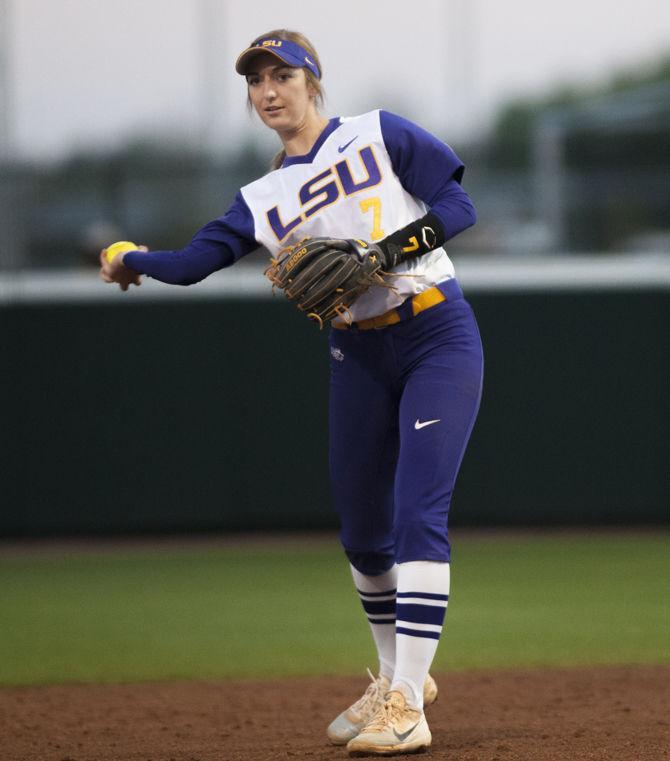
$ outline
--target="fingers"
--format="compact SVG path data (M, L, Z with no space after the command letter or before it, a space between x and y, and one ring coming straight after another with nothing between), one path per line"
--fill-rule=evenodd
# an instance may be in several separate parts
M106 283L117 283L122 291L127 291L132 283L137 286L141 286L141 274L126 267L123 263L123 258L120 254L110 262L106 256L107 249L102 249L100 253L100 260L101 268L98 276ZM139 246L137 250L147 253L149 249L145 245Z

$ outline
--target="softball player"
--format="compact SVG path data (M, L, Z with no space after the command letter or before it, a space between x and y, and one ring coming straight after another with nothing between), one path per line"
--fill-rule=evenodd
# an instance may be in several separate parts
M477 325L442 244L475 222L474 208L460 184L465 167L449 147L413 123L381 110L354 117L328 119L320 114L322 69L317 53L304 35L277 29L258 38L238 57L235 69L247 79L249 101L262 121L279 135L284 148L275 159L272 172L241 189L227 213L206 225L182 251L128 252L109 263L101 254L101 277L126 289L144 274L168 283L191 284L232 263L262 244L272 255L308 236L359 238L403 252L393 272L393 288L373 287L351 307L352 325L335 319L330 333L330 468L334 500L341 522L341 539L379 655L379 671L363 695L333 721L326 732L333 743L346 744L349 752L380 754L412 752L431 745L431 735L422 709L436 698L437 688L429 673L444 621L450 586L450 548L447 529L449 505L458 469L480 404L483 361Z

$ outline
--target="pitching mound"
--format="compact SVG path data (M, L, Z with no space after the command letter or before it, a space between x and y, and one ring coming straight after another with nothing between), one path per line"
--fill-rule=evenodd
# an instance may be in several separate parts
M365 679L331 678L264 681L65 686L0 689L0 733L3 761L242 761L308 758L317 759L347 759L346 750L328 745L325 734L327 723L365 689ZM426 713L433 735L433 748L423 757L453 761L582 761L661 761L670 757L670 666L658 667L621 667L483 672L437 675L441 697Z

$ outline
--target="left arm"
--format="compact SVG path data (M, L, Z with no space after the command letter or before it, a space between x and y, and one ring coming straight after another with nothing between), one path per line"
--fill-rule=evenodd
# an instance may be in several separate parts
M385 145L390 156L394 171L405 189L428 205L429 211L426 215L388 236L378 244L387 257L386 266L390 269L408 258L425 254L441 245L476 222L476 212L469 197L460 185L465 166L452 149L427 131L407 120L384 111L380 111L380 122Z

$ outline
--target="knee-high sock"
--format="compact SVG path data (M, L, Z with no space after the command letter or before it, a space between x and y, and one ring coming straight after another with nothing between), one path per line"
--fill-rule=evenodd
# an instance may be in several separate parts
M351 565L353 580L369 622L379 658L379 673L391 680L394 675L396 638L395 629L396 584L397 580L397 566L393 565L389 570L382 574L374 576L364 575Z
M436 651L444 620L448 601L450 581L450 564L428 561L413 561L398 564L398 576L396 614L396 666L391 688L401 690L414 707L421 709L423 705L423 686Z

